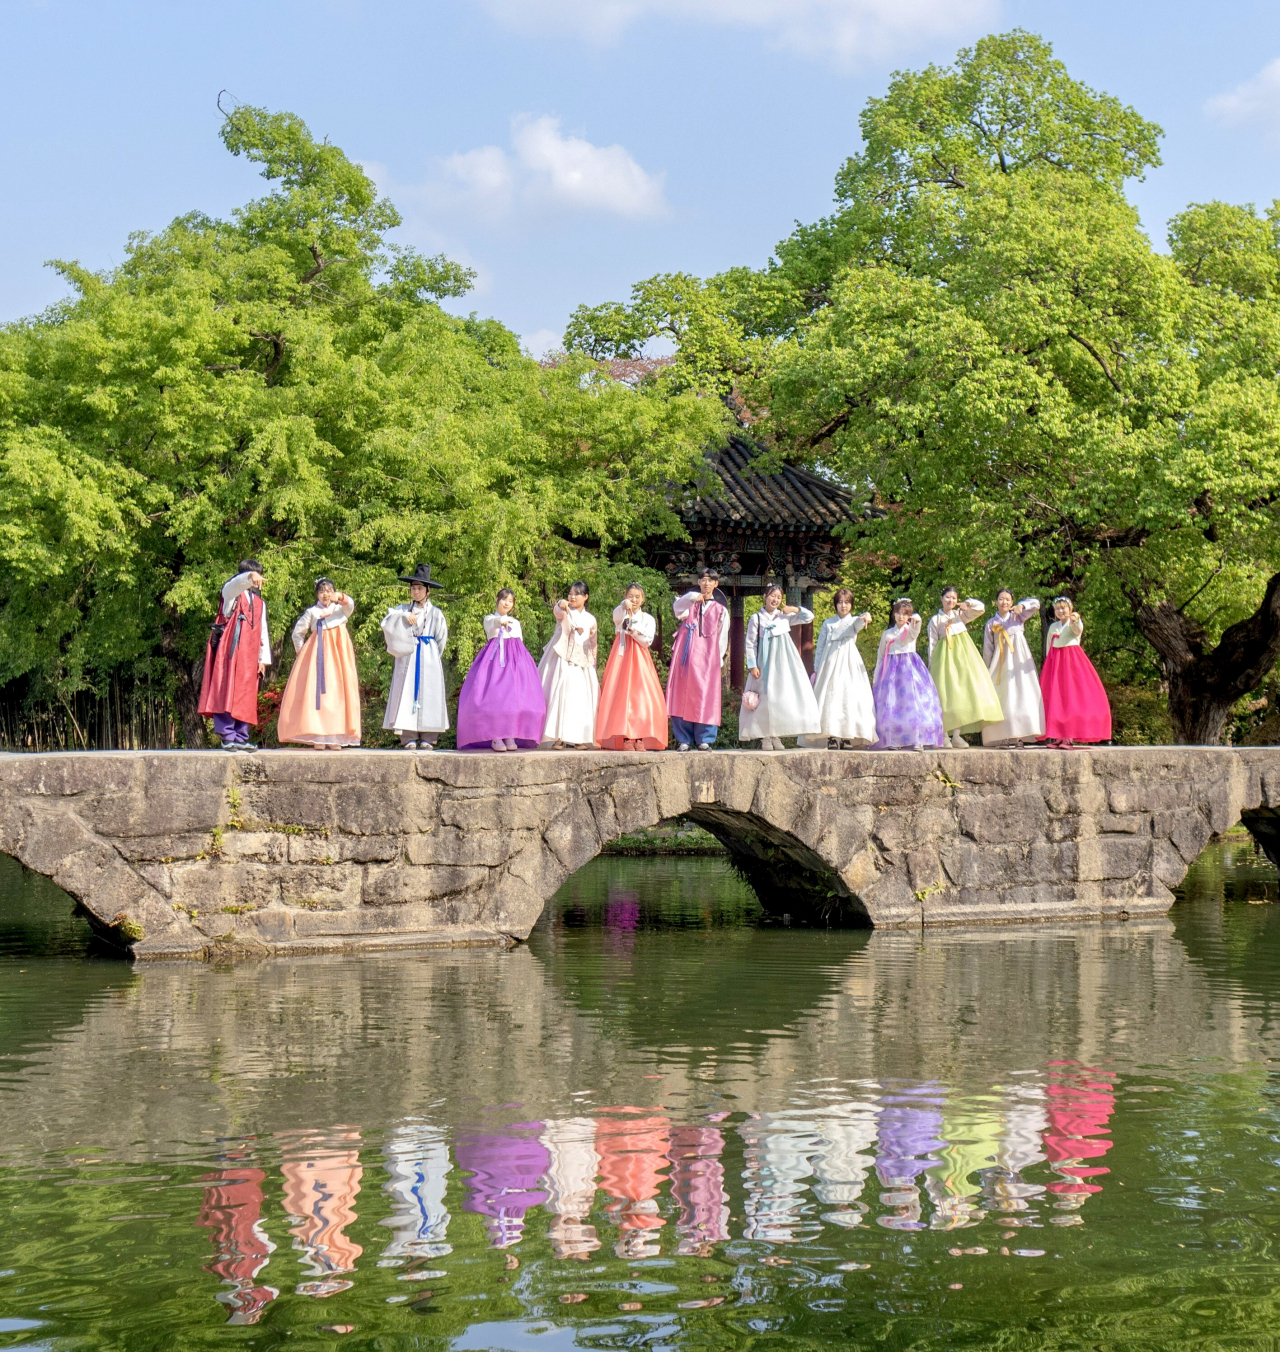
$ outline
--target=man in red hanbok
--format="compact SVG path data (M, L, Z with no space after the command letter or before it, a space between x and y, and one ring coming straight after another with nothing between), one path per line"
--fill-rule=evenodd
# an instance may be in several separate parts
M260 681L272 659L265 604L261 594L263 579L260 564L253 558L240 561L237 574L223 586L219 608L207 647L198 713L211 718L223 750L257 750L249 740L249 728L258 722L258 693Z

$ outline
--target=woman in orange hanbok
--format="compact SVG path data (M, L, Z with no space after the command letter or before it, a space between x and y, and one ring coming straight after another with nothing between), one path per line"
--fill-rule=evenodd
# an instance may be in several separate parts
M281 702L277 736L281 744L288 742L333 749L361 744L361 713L357 667L347 625L355 604L347 594L337 592L329 579L323 577L316 582L316 604L306 610L293 629L292 639L297 655Z
M649 650L656 634L656 621L643 608L645 597L644 589L634 582L628 587L623 602L612 611L616 637L607 662L600 694L596 722L596 739L601 748L615 750L663 750L668 740L666 699Z

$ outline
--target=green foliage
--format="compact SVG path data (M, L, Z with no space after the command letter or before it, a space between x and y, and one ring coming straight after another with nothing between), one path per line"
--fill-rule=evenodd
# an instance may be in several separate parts
M178 684L203 649L218 588L247 552L262 559L276 645L312 596L312 578L326 573L357 599L356 637L365 679L377 685L389 669L377 625L385 605L405 599L395 574L428 559L446 582L460 658L469 659L497 586L513 585L528 619L590 563L602 584L615 582L596 550L618 552L650 532L680 531L661 491L668 481L690 479L724 420L718 401L613 381L587 356L548 370L522 355L516 337L493 320L451 318L435 301L465 293L473 277L464 267L385 243L400 217L356 164L291 115L238 106L222 124L226 148L261 165L272 190L220 222L193 213L154 236L134 235L120 267L99 275L70 263L57 264L75 295L43 316L0 330L0 686L19 680L38 698L55 698L103 682L115 668L163 651Z

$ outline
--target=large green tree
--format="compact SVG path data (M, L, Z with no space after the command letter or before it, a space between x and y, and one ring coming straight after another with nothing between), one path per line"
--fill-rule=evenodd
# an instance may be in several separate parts
M624 385L583 356L549 370L523 355L514 336L495 321L452 318L437 301L466 293L472 276L456 264L388 244L399 217L358 166L291 115L238 106L225 117L220 134L229 151L259 164L272 189L225 220L188 215L154 236L134 236L123 265L103 275L59 263L74 296L44 315L0 330L0 683L49 701L99 686L112 672L158 661L171 684L187 744L203 742L194 686L218 586L247 552L263 560L277 641L311 595L312 578L327 572L358 599L358 645L367 677L386 664L376 627L382 605L401 596L394 573L420 559L432 560L449 587L458 649L469 656L496 585L514 585L524 602L539 602L597 559L650 532L678 529L659 487L694 475L725 417L719 401Z
M1159 129L1113 99L1075 82L1039 38L1017 31L981 41L949 67L900 74L861 114L862 149L837 174L835 212L783 241L770 265L708 280L656 278L638 286L629 305L579 311L571 333L576 346L602 356L664 332L679 345L667 378L673 387L725 390L782 455L812 460L873 494L886 514L857 528L860 555L900 582L1076 591L1089 615L1094 643L1122 674L1135 649L1155 653L1180 741L1218 743L1233 704L1258 686L1280 654L1280 257L1274 219L1224 204L1191 207L1171 224L1169 254L1154 251L1124 193L1124 182L1158 162Z

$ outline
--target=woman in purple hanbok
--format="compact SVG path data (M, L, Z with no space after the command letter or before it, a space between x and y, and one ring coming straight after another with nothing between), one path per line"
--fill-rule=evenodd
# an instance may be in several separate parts
M940 747L946 744L941 705L932 677L915 648L921 629L921 618L913 613L913 602L908 598L899 598L891 607L891 625L882 633L872 683L878 739L872 749Z
M539 1138L543 1123L526 1122L490 1132L464 1131L458 1134L455 1144L455 1157L459 1167L471 1175L467 1182L467 1197L463 1204L465 1210L485 1216L492 1246L503 1249L517 1242L523 1234L526 1212L545 1203L548 1195L540 1186L551 1157Z
M457 744L460 749L490 748L495 751L509 751L538 745L546 718L546 705L536 665L523 643L521 623L513 616L514 592L506 587L497 593L495 612L485 617L483 623L488 642L472 662L459 695Z

